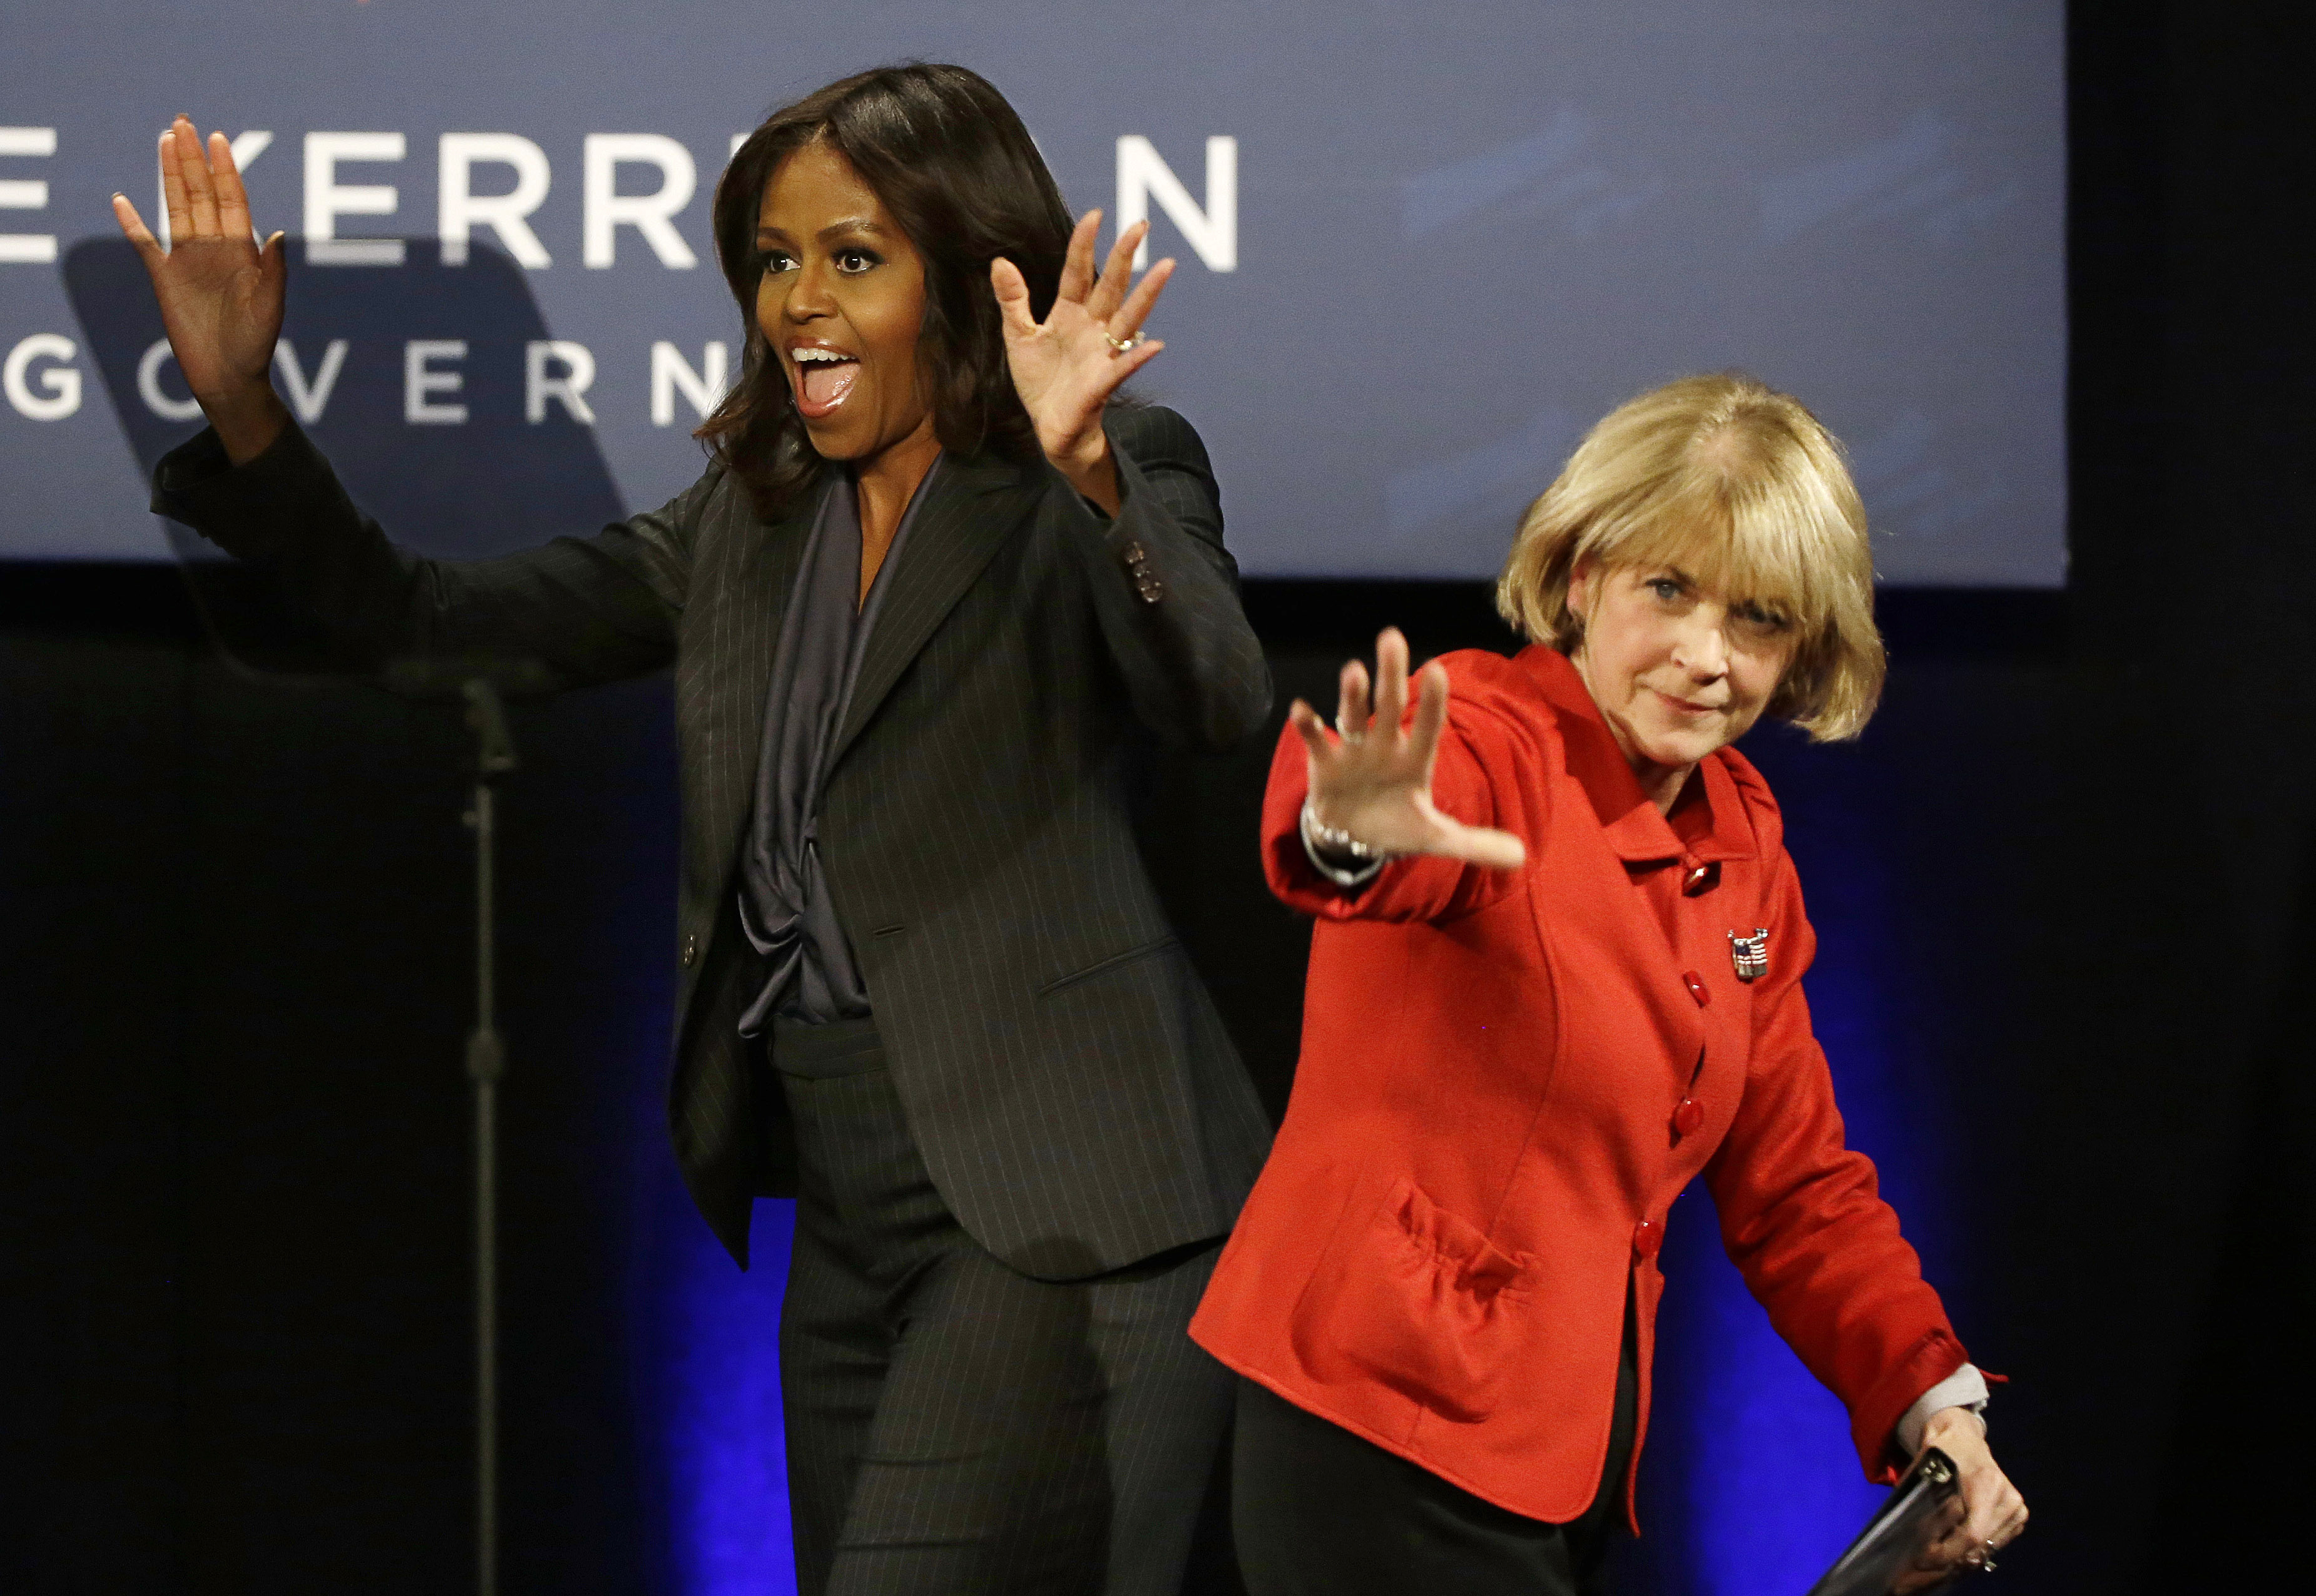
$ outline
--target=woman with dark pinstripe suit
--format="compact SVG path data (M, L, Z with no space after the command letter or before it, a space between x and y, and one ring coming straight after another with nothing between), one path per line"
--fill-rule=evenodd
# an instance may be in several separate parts
M915 66L861 74L771 115L734 155L714 205L718 255L749 330L743 379L701 431L714 457L700 482L657 512L506 559L453 564L408 555L354 508L268 386L284 294L280 235L257 248L228 146L179 120L162 146L174 249L164 252L122 198L115 209L149 267L180 365L212 425L157 469L155 507L278 572L315 612L374 655L514 653L575 684L673 666L686 812L671 1131L701 1211L744 1264L751 1201L760 1192L798 1198L781 1345L798 1588L809 1592L1175 1592L1233 1399L1227 1373L1191 1347L1184 1329L1268 1142L1260 1110L1211 1003L1165 922L1127 827L1125 777L1139 741L1225 747L1261 723L1270 680L1242 610L1204 448L1180 417L1115 401L1118 386L1162 348L1139 332L1172 262L1129 287L1137 226L1094 269L1097 214L1072 223L1019 118L986 82L956 66Z

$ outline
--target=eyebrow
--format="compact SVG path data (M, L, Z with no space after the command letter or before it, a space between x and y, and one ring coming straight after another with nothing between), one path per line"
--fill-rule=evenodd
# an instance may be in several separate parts
M870 217L842 217L820 229L815 237L823 242L851 232L882 236L888 231ZM760 238L788 239L786 230L760 222L755 235Z

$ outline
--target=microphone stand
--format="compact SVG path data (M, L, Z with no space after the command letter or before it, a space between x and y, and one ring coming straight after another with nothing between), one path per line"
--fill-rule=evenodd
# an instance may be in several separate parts
M464 1063L473 1090L476 1517L476 1587L478 1596L496 1596L499 1562L496 1155L496 1089L504 1071L504 1046L495 1024L495 783L519 766L505 712L506 696L543 693L554 685L550 673L538 660L455 655L397 659L388 663L379 684L406 698L463 698L466 723L474 737L475 770L470 804L461 819L476 838L476 1022L468 1037Z
M496 1596L498 1560L497 1282L495 1092L504 1068L504 1046L495 1025L495 782L518 767L499 684L489 676L477 674L460 682L468 725L475 738L476 765L470 807L462 819L474 834L476 873L476 1023L467 1040L465 1061L473 1093L474 1180L474 1324L476 1362L476 1574L477 1596Z

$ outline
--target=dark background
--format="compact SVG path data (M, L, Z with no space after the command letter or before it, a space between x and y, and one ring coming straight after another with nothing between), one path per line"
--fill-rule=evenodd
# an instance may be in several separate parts
M1890 591L1883 600L1895 669L1886 710L1861 744L1831 750L1757 737L1821 917L1842 887L1812 873L1813 840L1866 805L1901 920L1904 1077L1965 1129L1948 1169L1972 1247L1946 1288L1976 1357L2014 1379L1999 1400L2000 1454L2034 1505L2035 1527L1996 1576L2019 1591L2249 1590L2289 1566L2307 1392L2310 1058L2296 1011L2309 993L2312 595L2303 255L2283 242L2310 189L2305 33L2247 5L2082 7L2071 27L2071 579L2066 593ZM0 1262L0 1590L47 1592L454 1590L466 1579L466 856L461 729L454 712L355 687L254 681L216 657L174 572L137 567L0 567L0 1197L7 1218ZM508 1589L626 1592L652 1588L667 1555L634 1499L643 1443L624 1417L632 1359L604 1337L631 1285L601 1245L646 1182L631 1126L655 1114L656 1038L633 1019L664 1012L674 795L664 681L518 707L525 767L506 787L507 1228ZM1274 1104L1291 1067L1301 934L1260 892L1248 841L1265 748L1161 776L1148 830L1159 873L1199 893L1177 908ZM1317 692L1385 619L1406 625L1419 652L1504 643L1480 588L1264 582L1247 594L1287 696ZM1685 1589L1653 1536L1630 1559L1634 1591Z

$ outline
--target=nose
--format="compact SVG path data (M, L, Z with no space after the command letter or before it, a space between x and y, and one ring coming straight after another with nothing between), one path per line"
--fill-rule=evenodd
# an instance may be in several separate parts
M783 318L792 324L799 324L833 314L834 306L824 266L818 262L806 263L797 270L788 288L782 306Z
M1716 681L1727 673L1729 658L1725 633L1725 616L1718 613L1705 613L1710 607L1699 605L1681 628L1672 652L1673 661L1700 685Z

